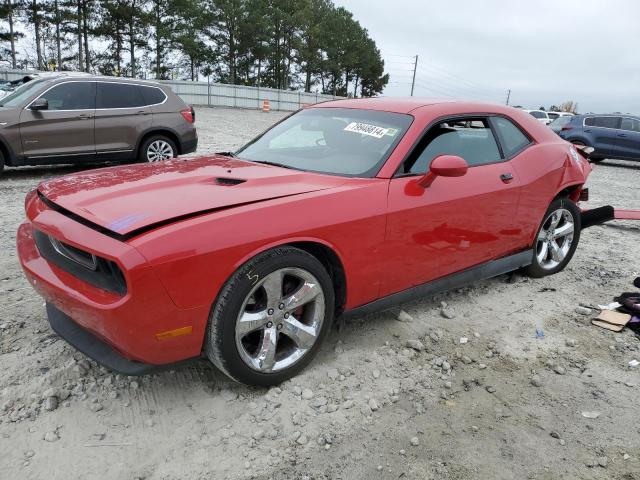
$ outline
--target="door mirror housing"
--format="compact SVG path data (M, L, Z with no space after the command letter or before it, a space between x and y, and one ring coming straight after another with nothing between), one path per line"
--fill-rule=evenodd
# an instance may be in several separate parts
M48 101L44 98L39 98L35 100L34 100L29 107L30 110L39 111L44 110L48 110Z
M429 187L438 176L447 177L459 177L465 175L468 169L468 163L461 157L453 155L441 155L434 158L431 162L429 171L422 177L418 181L418 185L424 188Z

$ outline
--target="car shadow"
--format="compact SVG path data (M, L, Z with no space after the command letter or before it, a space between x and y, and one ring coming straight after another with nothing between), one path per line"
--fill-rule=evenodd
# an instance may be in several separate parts
M6 167L2 173L0 173L0 182L11 179L14 180L41 179L52 177L104 167L111 166L102 164L103 165L64 165L17 167Z
M594 165L600 166L604 166L616 168L624 168L634 170L640 170L640 162L626 161L624 160L606 159Z

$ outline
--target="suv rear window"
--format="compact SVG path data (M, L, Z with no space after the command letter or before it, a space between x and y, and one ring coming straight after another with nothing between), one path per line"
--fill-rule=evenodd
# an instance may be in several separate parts
M640 132L640 120L626 117L623 117L621 123L621 129L629 131Z
M620 117L609 116L611 117L590 117L586 118L584 122L585 126L590 126L615 129L620 128Z
M164 92L160 89L155 87L139 86L141 92L144 100L145 105L154 105L159 104L164 102L167 97Z
M145 102L140 91L138 86L134 84L103 82L98 82L97 100L96 109L124 108L132 108L144 106Z
M546 113L541 111L533 111L529 112L529 114L538 119L548 118Z

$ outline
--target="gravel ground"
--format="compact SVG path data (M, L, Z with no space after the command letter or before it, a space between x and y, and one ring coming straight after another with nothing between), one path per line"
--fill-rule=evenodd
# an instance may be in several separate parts
M402 305L399 309L350 320L339 333L334 330L318 357L302 375L268 392L232 383L205 362L180 370L142 378L129 378L112 374L69 347L49 329L42 302L23 278L15 253L15 231L23 216L23 195L43 179L76 170L71 168L8 169L0 180L0 296L0 479L361 479L640 479L640 439L639 418L640 368L629 368L629 361L640 358L639 339L627 331L617 334L590 326L593 305L610 302L615 294L633 289L630 283L640 270L640 222L620 222L585 230L572 263L563 273L537 281L516 275L496 278L471 287ZM283 116L277 113L199 108L200 153L232 149ZM596 168L590 179L591 206L610 204L621 207L640 207L640 164L608 161ZM544 330L544 338L536 339L535 328Z

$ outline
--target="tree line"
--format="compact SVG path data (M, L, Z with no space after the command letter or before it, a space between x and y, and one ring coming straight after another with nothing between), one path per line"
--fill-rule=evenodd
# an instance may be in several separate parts
M14 68L35 68L39 70L77 70L108 75L165 79L178 78L196 80L202 76L225 83L320 92L346 96L371 96L381 92L389 80L378 48L367 32L347 9L335 6L331 0L0 0L0 62ZM18 44L27 46L18 51Z

